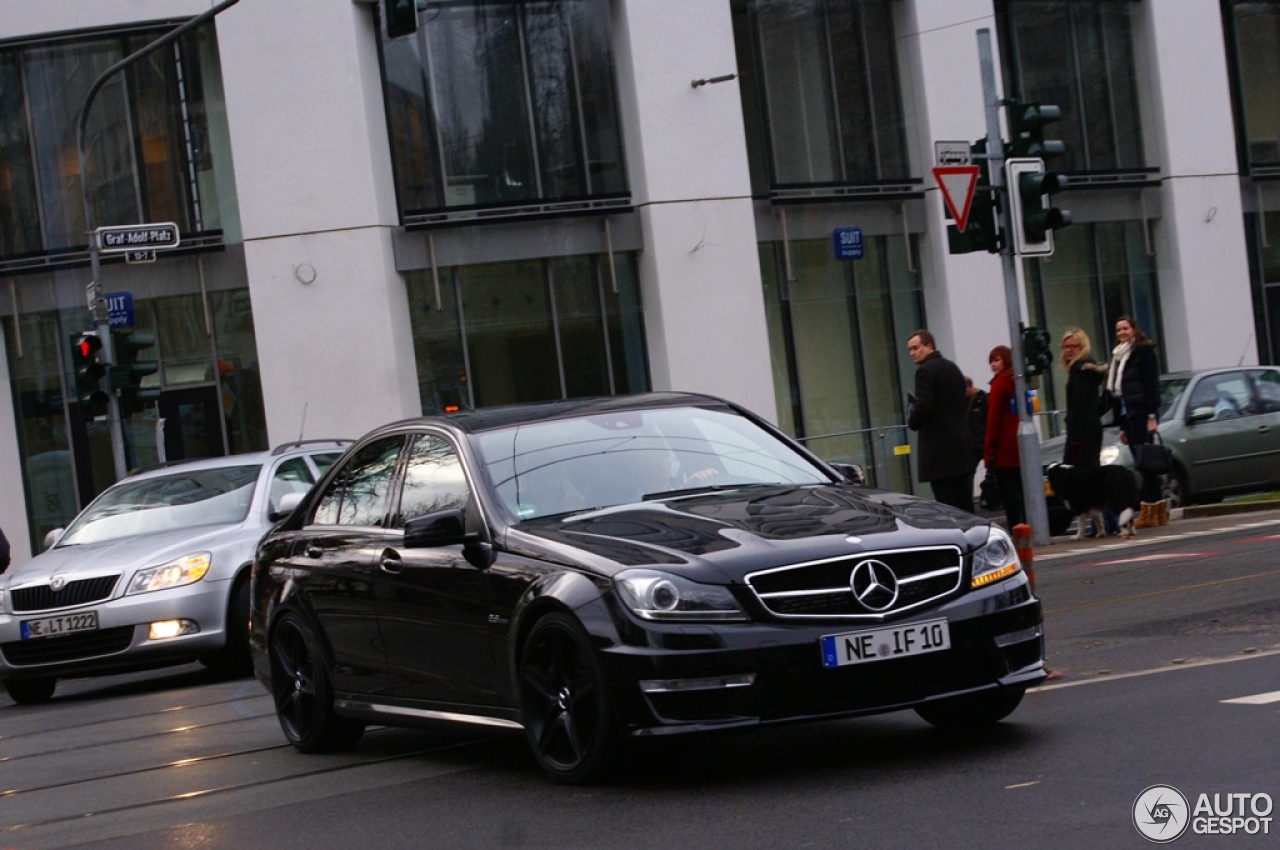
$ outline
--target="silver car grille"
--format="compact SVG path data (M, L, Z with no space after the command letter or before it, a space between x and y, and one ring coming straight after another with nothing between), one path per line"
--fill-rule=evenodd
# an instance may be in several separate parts
M79 606L96 602L110 597L121 576L117 574L69 581L57 591L47 584L11 589L10 594L14 612L19 613L54 610Z
M747 584L760 602L769 612L781 618L802 619L827 619L880 620L937 602L955 593L961 586L963 560L959 547L948 546L872 552L779 567L748 574ZM874 571L882 577L891 573L896 585L890 602L886 594L861 602L855 591L855 569L869 561L878 564Z

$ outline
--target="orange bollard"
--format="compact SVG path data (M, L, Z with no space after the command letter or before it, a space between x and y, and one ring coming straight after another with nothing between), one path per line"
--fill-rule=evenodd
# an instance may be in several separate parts
M1033 591L1035 587L1034 553L1031 541L1031 527L1026 523L1019 523L1012 528L1012 538L1015 549L1023 568L1027 574Z

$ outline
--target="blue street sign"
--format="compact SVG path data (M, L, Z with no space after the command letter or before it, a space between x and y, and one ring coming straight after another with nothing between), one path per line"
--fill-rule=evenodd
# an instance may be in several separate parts
M833 247L835 259L840 260L854 260L863 258L863 250L862 229L858 227L845 227L843 228L835 228L832 232Z
M125 291L104 294L104 299L107 303L110 328L132 327L136 324L136 320L132 296L131 292Z

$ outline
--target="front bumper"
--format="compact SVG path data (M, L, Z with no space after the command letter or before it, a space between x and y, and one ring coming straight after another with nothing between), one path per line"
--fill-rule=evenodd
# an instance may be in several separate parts
M59 677L103 674L193 660L220 650L226 642L225 625L230 585L229 581L201 581L187 586L143 594L117 597L71 608L16 613L0 612L0 678ZM98 629L59 636L22 639L21 622L89 611L97 612ZM188 620L196 624L197 632L163 639L150 639L150 623L176 619Z
M1032 596L1024 574L884 626L946 617L951 635L949 650L833 668L823 666L819 644L821 636L882 626L864 623L776 624L687 627L652 633L649 647L616 646L604 652L604 663L625 731L637 737L880 713L913 707L927 701L987 689L1029 687L1045 679L1041 604Z

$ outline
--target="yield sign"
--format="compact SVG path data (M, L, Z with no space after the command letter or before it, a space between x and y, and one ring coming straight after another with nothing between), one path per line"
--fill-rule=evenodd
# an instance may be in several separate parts
M934 177L941 191L944 202L959 232L965 232L979 172L978 165L962 165L960 166L939 166L933 168Z

